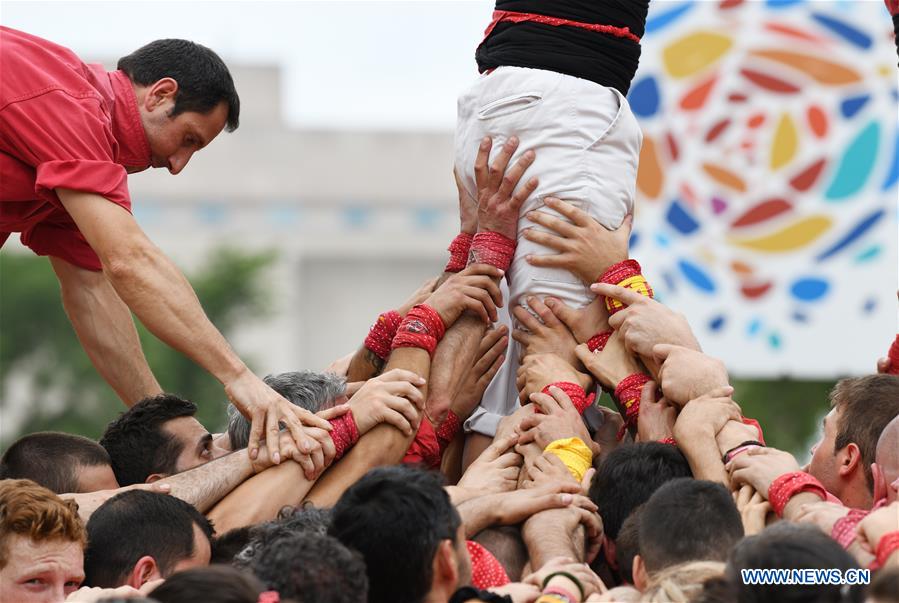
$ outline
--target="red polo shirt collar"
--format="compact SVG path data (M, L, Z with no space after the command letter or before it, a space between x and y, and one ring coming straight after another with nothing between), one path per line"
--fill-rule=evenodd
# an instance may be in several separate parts
M107 73L111 86L113 96L110 100L111 114L111 127L114 136L119 145L119 163L132 171L147 169L151 164L151 152L148 140L140 117L137 98L131 81L123 71L119 70Z

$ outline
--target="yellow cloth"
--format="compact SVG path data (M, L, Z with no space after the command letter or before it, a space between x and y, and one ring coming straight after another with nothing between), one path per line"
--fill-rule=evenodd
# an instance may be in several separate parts
M585 474L592 464L592 450L580 439L575 437L556 440L551 443L545 448L545 452L550 452L556 455L565 465L578 482L581 482Z

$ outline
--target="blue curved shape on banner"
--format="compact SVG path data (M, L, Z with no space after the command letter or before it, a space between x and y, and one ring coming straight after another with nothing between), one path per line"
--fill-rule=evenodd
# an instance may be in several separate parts
M671 226L680 233L684 235L690 235L699 229L699 223L677 199L671 203L666 214L666 219Z
M629 102L632 110L637 116L647 118L656 114L660 105L660 92L657 80L651 75L640 80L631 87L628 97Z
M829 282L824 279L813 277L799 279L792 284L790 288L791 295L798 300L805 302L816 301L826 296L830 288Z
M848 98L843 101L840 106L841 112L844 117L848 119L853 117L867 104L871 97L869 94L865 94Z
M658 15L649 15L645 28L645 34L653 33L665 28L679 19L692 9L695 4L692 2L686 2L679 6Z
M896 141L889 173L882 187L882 191L886 191L894 186L899 178L899 132L897 132Z
M848 233L829 248L824 251L815 258L818 263L826 260L841 251L859 238L875 225L885 214L885 209L879 209L874 212L863 219L851 229Z
M837 172L825 194L826 199L832 201L839 201L851 197L863 188L874 166L880 140L880 126L875 120L863 129L843 152Z
M873 40L868 34L845 22L823 13L813 13L812 17L825 27L852 44L865 50L870 49L873 44Z
M699 266L685 259L681 259L678 263L678 267L686 279L699 290L709 293L714 293L716 289L715 284L709 275Z

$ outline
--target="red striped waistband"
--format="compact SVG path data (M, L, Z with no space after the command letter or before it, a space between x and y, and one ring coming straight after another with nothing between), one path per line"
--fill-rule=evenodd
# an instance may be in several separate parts
M628 27L619 27L608 25L585 23L567 19L538 14L496 10L493 14L493 19L486 29L484 34L485 40L500 22L511 22L515 23L528 22L535 22L553 26L570 26L610 35L616 37L628 39L639 44L641 39L630 31Z

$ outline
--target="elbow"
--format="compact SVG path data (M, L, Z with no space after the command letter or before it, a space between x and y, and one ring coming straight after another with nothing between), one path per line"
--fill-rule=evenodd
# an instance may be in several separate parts
M126 283L132 281L145 271L146 264L153 262L154 250L151 245L140 243L122 245L110 251L101 258L104 272L113 283Z

